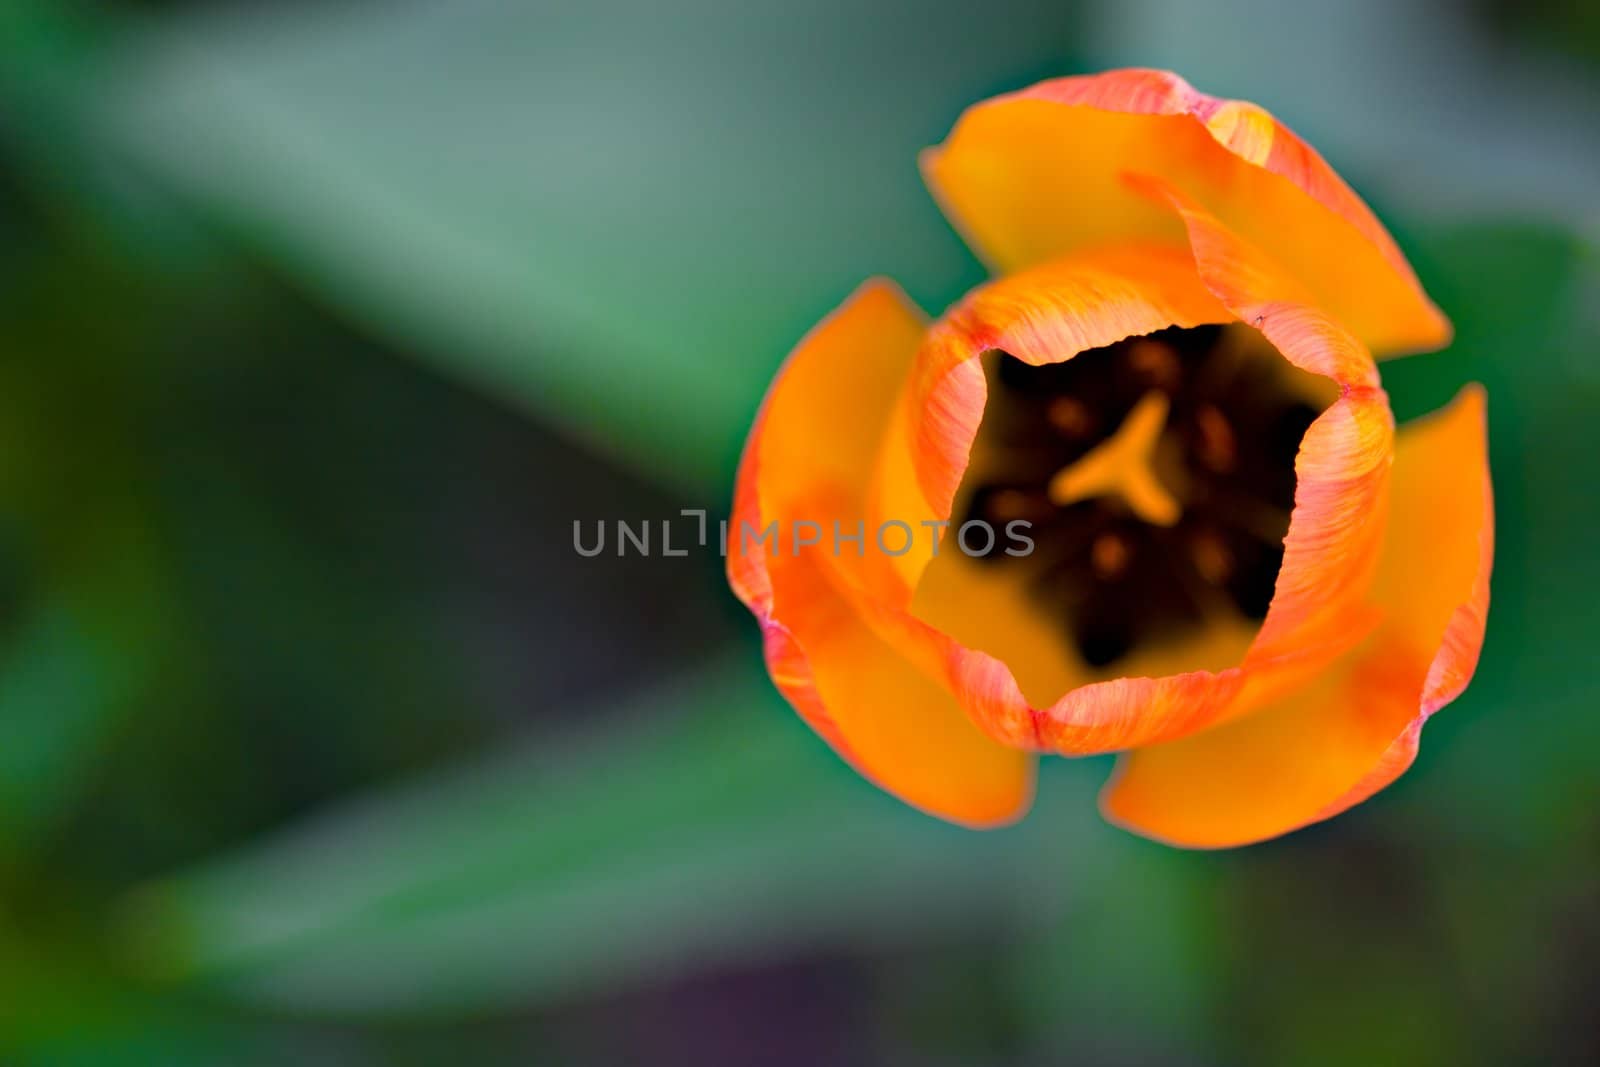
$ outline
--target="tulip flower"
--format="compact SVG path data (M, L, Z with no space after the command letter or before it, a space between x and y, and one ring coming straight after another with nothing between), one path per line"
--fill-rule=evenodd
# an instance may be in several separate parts
M1446 345L1451 329L1382 225L1321 156L1258 105L1202 95L1170 72L1126 70L1054 80L974 105L921 161L926 184L993 276L932 322L889 280L869 280L797 345L772 384L745 445L727 550L730 585L760 622L769 674L800 716L861 774L920 810L973 828L1008 824L1031 806L1037 756L1121 753L1100 805L1114 824L1178 846L1225 847L1267 839L1346 810L1393 782L1414 760L1423 723L1469 684L1483 642L1493 538L1483 390L1468 385L1448 407L1396 430L1375 359Z

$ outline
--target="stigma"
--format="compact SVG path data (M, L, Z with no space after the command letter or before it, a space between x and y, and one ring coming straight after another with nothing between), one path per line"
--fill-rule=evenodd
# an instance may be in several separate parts
M1164 429L1170 405L1165 393L1153 390L1141 398L1113 435L1079 459L1054 474L1045 491L1051 503L1062 508L1082 500L1109 495L1119 496L1130 512L1144 522L1168 527L1179 521L1181 506L1152 470L1153 453Z

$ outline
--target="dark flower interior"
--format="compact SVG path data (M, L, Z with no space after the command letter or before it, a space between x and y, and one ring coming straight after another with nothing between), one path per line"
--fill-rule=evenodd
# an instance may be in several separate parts
M1035 548L1027 557L1006 555L999 544L983 558L987 567L1025 569L1030 597L1059 624L1082 660L1093 668L1110 668L1139 646L1179 640L1213 618L1263 619L1273 595L1295 495L1295 457L1303 434L1320 412L1316 389L1253 332L1239 325L1168 329L1083 352L1061 363L1035 367L999 350L984 357L990 395L956 513L962 522L982 519L998 529L1017 519L1028 520Z

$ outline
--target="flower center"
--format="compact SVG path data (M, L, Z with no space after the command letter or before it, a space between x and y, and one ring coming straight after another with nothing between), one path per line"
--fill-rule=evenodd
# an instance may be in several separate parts
M1000 351L985 356L990 395L957 508L964 521L983 520L1000 529L1016 519L1029 521L1036 549L1022 558L995 551L986 556L989 566L1025 569L1030 596L1049 617L1058 618L1080 658L1094 668L1108 667L1141 645L1178 640L1217 618L1263 619L1273 594L1295 494L1294 461L1302 435L1319 413L1305 379L1253 332L1240 327L1172 328L1081 353L1060 363L1034 367Z

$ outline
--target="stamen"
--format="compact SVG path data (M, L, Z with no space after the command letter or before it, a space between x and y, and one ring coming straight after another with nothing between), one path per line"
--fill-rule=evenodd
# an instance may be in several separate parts
M1148 384L1170 391L1177 387L1181 374L1181 369L1177 354L1170 345L1148 338L1141 338L1132 342L1128 354L1129 365L1133 372Z
M1208 469L1220 474L1231 472L1236 464L1237 454L1233 432L1226 418L1215 406L1209 404L1199 407L1195 414L1195 421L1199 436L1197 446L1198 458Z
M1156 477L1151 467L1154 451L1165 427L1170 402L1164 393L1153 390L1140 399L1116 433L1072 465L1061 470L1049 481L1048 492L1050 500L1060 506L1100 496L1120 496L1137 517L1154 525L1170 526L1178 522L1182 509L1178 501Z
M1214 585L1223 585L1232 574L1234 567L1234 558L1224 542L1216 534L1209 531L1202 531L1194 536L1188 549L1196 570L1204 580Z
M1128 542L1123 538L1115 534L1105 534L1095 539L1091 547L1091 559L1096 575L1105 580L1111 580L1121 577L1127 570L1132 553Z
M1094 420L1086 405L1074 397L1056 397L1047 408L1047 417L1052 426L1068 437L1085 437L1093 428Z
M1032 519L1036 521L1049 517L1054 511L1054 505L1044 493L1014 489L997 489L990 494L983 509L990 518L999 523L1022 519Z

